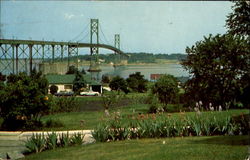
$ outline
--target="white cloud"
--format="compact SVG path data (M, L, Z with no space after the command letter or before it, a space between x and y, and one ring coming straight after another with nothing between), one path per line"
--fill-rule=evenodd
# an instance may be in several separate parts
M64 17L65 19L69 20L75 17L75 15L74 14L66 13L65 12Z

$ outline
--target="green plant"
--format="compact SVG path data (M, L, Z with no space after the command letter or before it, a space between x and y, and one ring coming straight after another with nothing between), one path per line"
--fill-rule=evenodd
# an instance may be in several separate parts
M118 95L120 91L122 91L127 94L129 92L127 88L128 86L127 87L127 82L122 78L118 76L117 76L113 78L109 84L109 87L113 90L118 91Z
M144 75L140 75L142 74L139 72L137 72L133 74L130 74L128 78L126 80L129 88L130 87L133 91L138 92L144 93L143 92L147 91L146 84L147 84L147 80L145 78L144 80Z
M34 134L25 142L25 147L29 150L27 151L31 153L35 152L36 153L41 152L46 149L46 139L43 134Z
M85 87L86 87L86 82L83 76L83 74L81 74L78 70L75 74L75 78L73 82L73 92L74 90L75 94L79 94L81 89Z
M175 78L171 75L164 75L159 78L151 88L152 94L155 94L161 103L163 103L165 106L170 103L175 103L177 98L177 93L179 92L178 85L176 78Z
M55 85L51 85L49 89L50 89L50 93L54 95L56 92L57 94L58 88L59 87Z
M79 109L79 102L77 100L75 96L71 96L69 97L57 97L53 98L53 105L51 105L50 112L51 114L55 113L64 112L69 112L78 111Z
M98 124L97 126L92 133L93 138L98 142L105 142L111 139L108 139L112 137L112 129L108 126L110 126L108 122L105 123L105 122L101 124Z
M71 142L70 141L69 133L68 132L65 134L61 133L63 134L59 135L59 146L64 147L65 147L69 146Z
M52 149L55 149L57 146L57 139L58 141L57 137L58 135L54 132L53 131L50 135L48 132L46 140L46 149L50 149L48 150Z
M84 135L81 133L76 133L71 137L70 141L72 146L73 145L81 145L83 142Z
M48 82L45 78L40 72L38 74L33 70L30 76L25 73L20 73L17 75L9 75L0 92L0 111L1 109L0 115L4 120L2 126L5 130L10 130L29 129L29 127L35 126L40 120L41 116L48 112L51 101L47 95Z

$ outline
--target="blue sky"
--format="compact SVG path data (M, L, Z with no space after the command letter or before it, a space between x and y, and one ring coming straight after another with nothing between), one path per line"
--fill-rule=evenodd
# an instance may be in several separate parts
M121 40L121 49L126 52L169 53L185 53L186 46L191 46L197 41L201 40L205 36L218 33L223 34L226 32L225 23L226 17L231 11L232 3L227 1L171 1L104 1L15 1L0 1L1 5L1 15L0 19L2 36L7 39L26 39L39 40L72 41L89 42L89 24L91 18L99 19L101 29L100 34L100 43L114 44L114 34L120 34Z

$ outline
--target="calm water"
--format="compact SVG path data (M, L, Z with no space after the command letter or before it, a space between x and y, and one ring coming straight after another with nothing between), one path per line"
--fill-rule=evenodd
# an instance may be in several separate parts
M176 77L178 77L185 76L183 77L189 76L188 72L179 64L155 64L151 65L130 65L124 66L114 69L114 67L110 65L101 65L101 67L102 71L100 75L107 74L114 75L118 75L124 78L126 78L131 74L137 72L141 72L141 73L146 79L150 79L150 74L170 74ZM8 69L4 69L3 64L2 66L3 62L2 60L0 63L0 71L4 74L10 74L12 71L12 65L9 60L9 62L5 61L6 64L5 65L9 63ZM28 62L20 61L19 71L29 71L29 66ZM79 69L84 68L86 72L89 68L89 65L83 65L78 67L81 68ZM39 66L35 64L37 64L37 62L34 62L33 67L36 67L38 70Z
M131 74L137 72L141 72L141 73L146 79L150 79L150 74L170 74L176 77L178 77L185 76L183 77L189 76L188 72L179 64L156 64L154 65L130 65L121 67L117 69L113 69L115 68L111 66L101 66L102 71L101 74L101 75L106 74L114 75L118 75L124 78L126 78ZM88 70L88 67L90 66L81 66L86 70Z

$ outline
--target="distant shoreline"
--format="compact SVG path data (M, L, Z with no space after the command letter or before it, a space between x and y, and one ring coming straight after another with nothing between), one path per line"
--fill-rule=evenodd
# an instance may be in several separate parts
M124 66L142 65L154 65L169 64L180 64L180 61L178 60L158 60L154 63L150 63L140 62L132 63L128 63ZM83 61L85 62L79 62L79 65L87 65L91 64L87 61ZM112 64L108 63L102 63L99 65L104 66L113 66Z

